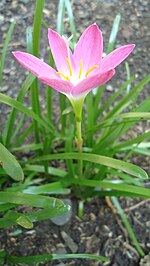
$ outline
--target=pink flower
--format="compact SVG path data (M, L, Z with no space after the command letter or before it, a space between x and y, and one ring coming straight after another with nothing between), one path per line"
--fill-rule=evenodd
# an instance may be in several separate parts
M93 24L86 29L81 36L75 48L74 53L70 50L68 41L63 37L62 37L56 32L51 29L48 30L48 37L50 46L53 56L57 70L57 71L41 60L34 56L30 54L22 52L13 52L13 54L20 64L30 71L36 76L44 83L50 86L57 91L64 94L72 101L83 98L93 89L105 83L112 78L115 73L115 67L119 65L133 50L135 45L133 44L126 45L119 48L110 53L109 55L102 59L103 45L102 33L101 32L96 24Z

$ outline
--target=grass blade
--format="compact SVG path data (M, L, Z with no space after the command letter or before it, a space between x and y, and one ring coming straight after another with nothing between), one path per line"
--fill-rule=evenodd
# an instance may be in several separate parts
M74 18L71 5L71 1L69 0L65 0L65 5L67 10L68 18L69 16L70 29L73 36L73 41L75 45L77 41L76 29L75 28Z
M48 119L52 125L52 99L53 89L51 87L47 86L46 89L46 101L47 115ZM49 65L52 67L54 67L54 62L51 51L50 53L49 58Z
M4 103L10 106L15 108L24 113L28 116L35 120L41 125L46 128L51 132L52 132L52 130L51 126L42 119L35 113L31 110L30 110L21 103L15 100L10 97L7 96L0 93L0 102Z
M24 190L22 191L25 193L34 194L38 195L36 194L46 194L53 195L51 194L55 195L53 194L65 195L69 193L69 190L65 188L63 188L62 184L59 182L50 182L52 183L38 186L31 186Z
M128 62L125 62L125 66L127 75L127 80L129 80L131 78L129 65ZM131 87L131 86L132 85L128 84L126 90L127 95L130 91Z
M4 142L7 148L8 147L9 147L11 140L11 138L14 127L15 120L18 113L18 110L14 108L13 108L9 116L7 124L4 131ZM29 74L23 83L21 88L19 92L16 100L19 102L23 102L23 100L26 94L35 78L32 74Z
M87 130L88 130L94 126L94 107L92 93L90 93L90 94L86 96L86 102L87 118ZM92 132L88 132L87 137L87 139L88 147L92 147L93 141L93 134Z
M58 8L57 19L57 32L61 35L63 34L64 30L64 23L65 7L65 0L59 0Z
M36 6L34 16L33 32L32 37L32 49L33 47L32 53L33 55L38 57L39 56L40 38L40 34L42 21L42 17L44 5L45 1L43 0L38 1L38 0L36 2ZM38 81L37 78L36 78L31 87L31 96L32 108L35 113L39 116L41 115L39 99L38 85ZM37 121L33 120L34 131L35 135L35 143L39 143L40 142L39 133L39 129Z
M55 154L43 156L34 159L31 161L36 161L38 160L43 161L57 159L69 159L84 160L89 162L107 166L108 167L114 168L122 171L142 179L148 179L148 175L147 174L144 170L137 166L130 163L119 160L112 158L104 156L93 154L79 153L81 154L75 153L62 153L58 154Z
M133 98L136 94L141 92L146 84L150 81L150 75L147 75L144 79L137 84L130 92L130 93L124 96L115 106L111 111L109 111L105 117L106 120L108 118L113 116L111 115L117 114L124 110L126 107L130 105Z
M13 141L19 132L23 125L25 117L25 114L22 114L20 120L19 120L15 130L11 138L12 143Z
M15 23L15 22L13 19L12 21L8 31L5 42L3 47L1 56L0 61L0 82L2 82L2 74L5 61L6 54L8 46L9 43L14 29Z
M26 34L26 39L27 47L27 51L28 53L32 53L33 49L32 37L33 31L32 27L27 27Z
M115 197L111 197L111 199L116 208L117 209L120 216L128 232L128 233L134 244L139 253L142 257L145 255L143 251L138 242L136 237L128 220L127 217L124 212L119 203L118 199Z
M0 167L2 167L11 178L17 181L22 181L24 178L24 174L22 169L20 165L13 155L0 143Z
M17 212L11 211L10 211L4 216L5 217L0 219L0 228L4 228L12 226L18 225L18 224L23 227L29 229L33 228L33 223L39 221L49 219L64 214L67 210L68 212L69 207L64 205L65 206L63 206L59 208L48 208L41 210L36 211L27 213L28 214L22 214Z
M70 177L70 180L66 180L66 182L71 183L68 185L73 184L79 184L80 186L84 186L96 188L105 189L109 192L111 190L117 191L122 193L123 191L123 196L128 196L130 195L132 197L149 198L150 198L150 189L137 186L133 185L122 184L118 184L110 182L104 181L90 180L86 180L72 179ZM126 194L124 193L127 192ZM63 181L65 181L64 179Z
M96 255L88 254L50 254L38 255L22 257L11 256L7 254L7 257L5 253L6 258L6 262L10 264L19 263L25 263L30 264L43 262L45 263L53 260L68 259L87 259L101 261L105 262L109 262L109 259L105 257Z
M128 80L115 92L113 94L99 110L98 108L94 111L97 113L96 117L99 117L103 112L103 111L107 110L110 106L117 98L125 88L135 80L135 77L133 76L132 75L131 79Z
M36 195L29 194L17 192L1 192L0 190L0 198L1 202L8 203L12 203L20 205L36 207L45 208L50 208L54 209L56 208L60 208L64 206L64 203L60 200L52 197L48 197L44 196Z
M33 51L33 55L38 56L39 56L40 39L40 34L42 21L42 17L44 6L45 0L41 0L39 1L37 0L36 2L36 6L34 16L33 32L32 41Z
M115 17L111 32L109 40L109 44L107 50L107 54L108 54L112 51L113 51L115 44L116 39L119 28L119 26L121 18L120 14Z

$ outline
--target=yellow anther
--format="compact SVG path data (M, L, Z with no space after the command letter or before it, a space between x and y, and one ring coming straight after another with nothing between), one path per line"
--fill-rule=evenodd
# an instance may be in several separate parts
M70 78L62 73L63 72L56 72L56 74L58 74L68 81L70 81Z
M82 59L80 59L79 65L79 67L80 65L78 78L79 80L82 74L83 68L83 64Z
M70 76L72 76L73 72L70 60L68 58L64 59L67 61L70 73Z
M96 68L100 68L99 67L98 65L96 65L92 66L86 73L85 76L87 77L91 71L92 71Z

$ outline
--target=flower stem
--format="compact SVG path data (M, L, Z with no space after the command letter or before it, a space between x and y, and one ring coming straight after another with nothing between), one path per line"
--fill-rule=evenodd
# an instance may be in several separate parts
M77 98L73 98L69 97L69 99L72 105L74 111L76 124L76 139L75 137L78 152L79 154L82 153L82 147L83 143L82 136L81 126L82 118L82 112L84 100L86 95L81 96L83 97ZM83 178L83 162L82 160L78 160L78 168L79 178Z
M78 152L81 153L82 151L82 146L83 142L82 138L81 125L81 121L78 121L76 118L76 143ZM82 178L83 174L83 162L84 161L80 160L79 159L78 164L79 178Z

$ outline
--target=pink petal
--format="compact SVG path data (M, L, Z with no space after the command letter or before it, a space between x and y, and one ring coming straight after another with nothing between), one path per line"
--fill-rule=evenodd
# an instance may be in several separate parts
M99 73L92 76L90 76L81 81L71 92L73 96L79 96L85 93L86 94L93 89L97 87L102 85L112 78L115 73L115 70L113 69L110 70L104 73Z
M53 89L66 95L67 94L68 96L73 88L73 84L71 82L59 79L52 79L46 76L47 77L43 76L39 76L39 80L40 80L45 84L52 87Z
M85 72L89 70L93 65L99 65L101 61L102 57L103 45L103 41L102 34L97 25L94 22L94 24L90 26L84 31L79 40L76 46L74 53L74 59L76 63L76 68L79 68L79 63L81 58L83 62L83 69Z
M52 78L59 78L55 70L38 58L32 55L27 53L21 52L15 51L17 52L13 52L14 57L18 60L18 62L31 72L38 77L40 76L38 75L50 76Z
M73 69L74 67L74 63L72 53L69 47L67 40L64 39L66 38L61 37L58 33L50 29L48 29L48 34L49 44L52 52L56 67L58 71L64 73L65 75L69 75L70 73L67 61L66 60L67 57L71 62L72 66Z
M114 68L120 64L121 62L127 58L134 48L136 46L133 44L129 44L131 45L125 45L119 48L118 48L109 54L102 60L100 68L102 69L102 72L104 72L110 69L110 68Z

